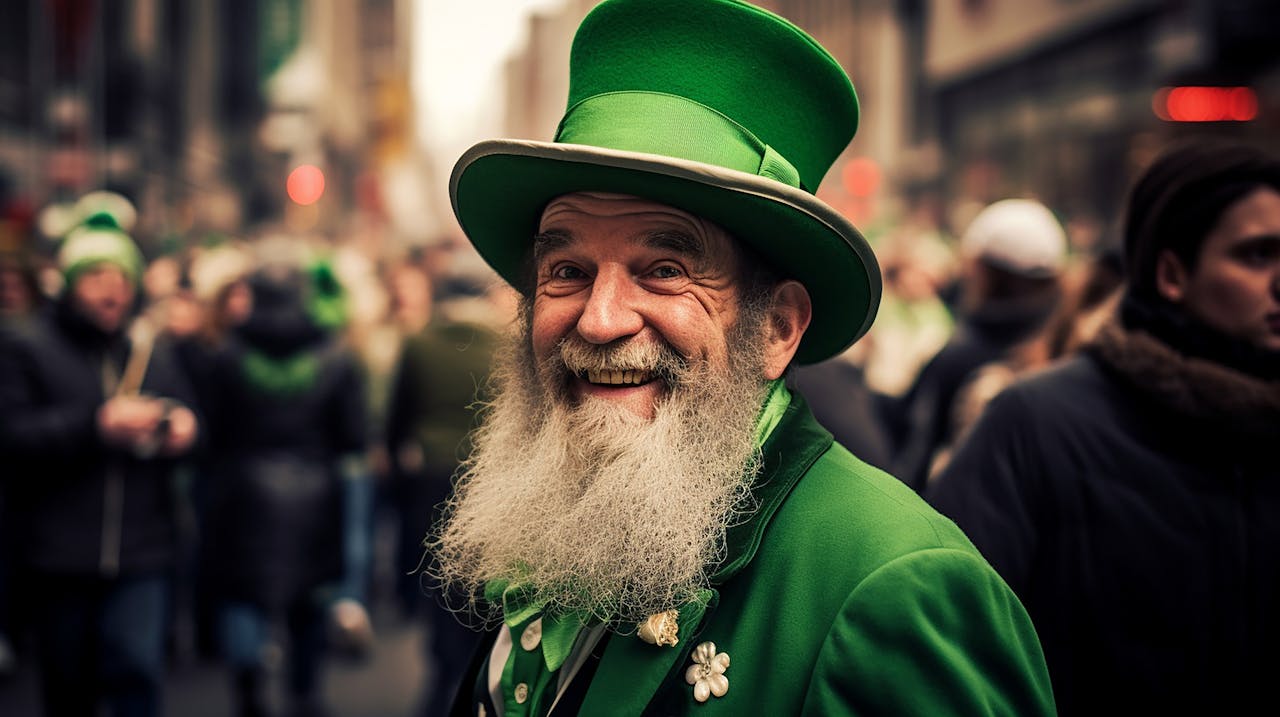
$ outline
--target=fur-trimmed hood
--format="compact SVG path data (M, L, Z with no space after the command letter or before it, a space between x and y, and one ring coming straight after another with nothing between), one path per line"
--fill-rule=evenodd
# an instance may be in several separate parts
M1146 331L1124 327L1119 320L1113 319L1104 325L1088 348L1103 364L1160 405L1181 416L1219 427L1228 433L1242 433L1254 437L1280 437L1280 380L1265 380L1210 360L1184 355Z

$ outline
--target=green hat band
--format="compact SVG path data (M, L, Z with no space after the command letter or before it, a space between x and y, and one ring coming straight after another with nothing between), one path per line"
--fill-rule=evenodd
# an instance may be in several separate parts
M641 91L621 91L601 94L584 99L570 108L562 120L555 139L559 143L587 145L680 158L740 171L775 180L790 186L812 191L803 185L798 171L788 160L744 127L723 114L698 102L671 94Z

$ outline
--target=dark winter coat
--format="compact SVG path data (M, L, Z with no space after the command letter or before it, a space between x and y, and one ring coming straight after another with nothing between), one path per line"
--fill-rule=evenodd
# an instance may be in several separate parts
M268 609L282 608L327 582L341 578L343 522L341 460L363 451L365 409L362 379L353 353L308 322L299 305L276 312L256 312L219 357L215 366L210 413L213 453L210 463L209 498L205 544L211 580L222 598L247 601Z
M173 459L143 459L104 444L96 429L96 412L106 399L104 391L104 361L109 358L116 377L126 364L132 346L124 335L107 336L91 326L62 301L31 321L7 327L0 341L0 481L5 492L5 524L19 559L29 567L56 574L113 576L166 569L176 552L176 497ZM140 392L193 405L191 388L164 341L155 343Z
M1205 360L1187 358L1145 332L1122 329L1118 324L1107 327L1091 351L1018 383L997 396L926 497L959 524L1023 600L1041 637L1061 714L1245 714L1272 701L1272 683L1280 667L1280 459L1280 382L1265 381Z

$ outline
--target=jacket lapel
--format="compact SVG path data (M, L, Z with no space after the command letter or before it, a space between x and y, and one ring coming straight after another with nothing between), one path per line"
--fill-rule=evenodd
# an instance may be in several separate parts
M645 642L635 635L615 635L610 639L580 710L580 715L613 714L640 715L666 679L684 679L675 674L692 648L705 616L714 611L719 595L713 589L707 603L692 602L680 608L678 620L678 643L674 646L657 646Z

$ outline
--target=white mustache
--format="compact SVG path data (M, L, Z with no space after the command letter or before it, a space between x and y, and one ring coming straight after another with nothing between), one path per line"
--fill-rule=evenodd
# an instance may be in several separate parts
M559 357L564 371L596 383L635 385L656 379L664 380L669 385L675 385L688 369L688 361L666 343L643 343L632 340L604 345L591 344L577 336L569 336L561 341L559 347Z

